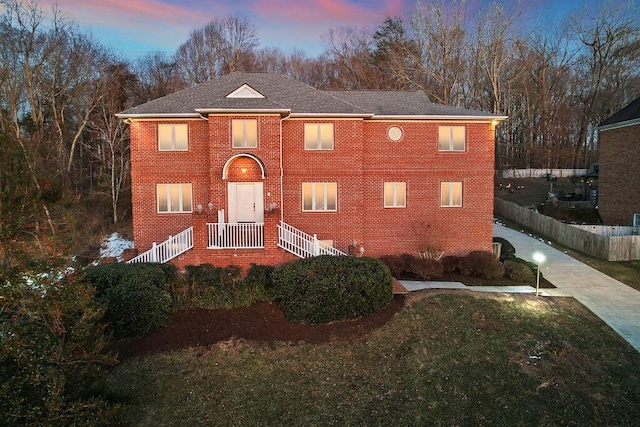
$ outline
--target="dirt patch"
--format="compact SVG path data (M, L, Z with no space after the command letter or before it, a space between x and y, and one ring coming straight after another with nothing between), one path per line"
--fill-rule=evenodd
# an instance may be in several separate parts
M273 302L258 303L248 307L229 309L192 309L179 311L173 314L168 326L148 336L118 342L114 348L119 354L120 359L124 360L134 357L197 346L207 346L233 338L261 342L273 342L278 341L300 343L320 343L346 341L361 337L382 326L401 310L405 303L405 296L396 295L391 303L379 312L358 319L317 325L305 325L293 323L287 320L279 306Z

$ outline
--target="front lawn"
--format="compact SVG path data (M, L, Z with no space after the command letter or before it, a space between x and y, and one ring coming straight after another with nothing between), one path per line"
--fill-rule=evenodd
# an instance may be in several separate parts
M112 370L108 384L113 398L124 402L123 423L138 425L509 425L634 425L640 417L640 354L591 313L572 299L425 291L410 296L406 307L383 327L362 338L349 342L317 344L275 342L259 344L241 340L228 340L215 345L161 354L127 362Z

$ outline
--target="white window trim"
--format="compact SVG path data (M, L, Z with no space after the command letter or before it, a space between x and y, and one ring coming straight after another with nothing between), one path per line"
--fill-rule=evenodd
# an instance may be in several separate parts
M337 212L338 208L338 190L336 182L303 182L301 189L301 204L303 212ZM316 209L315 206L316 201L315 196L316 186L320 185L324 187L324 209ZM336 189L335 194L335 209L327 209L328 203L328 185L335 185ZM312 203L312 209L305 209L304 196L304 189L305 185L311 185Z
M158 151L188 151L189 149L190 132L189 125L185 123L174 123L176 124L168 123L159 123L157 130L157 141ZM160 126L168 126L172 128L172 135L171 148L161 148L160 139ZM185 126L187 130L187 144L186 148L176 148L175 143L176 145L175 130L176 126Z
M160 184L156 184L156 203L157 213L162 214L189 213L193 213L193 191L191 183L162 183ZM179 190L179 205L180 209L176 211L171 210L171 186L178 186ZM183 195L185 186L189 186L191 193L191 205L189 210L182 210L183 206ZM160 210L160 201L159 190L162 186L166 187L167 199L167 211Z
M304 149L307 151L331 151L335 149L335 123L305 123L303 131L304 145ZM322 148L321 133L321 125L331 125L332 129L332 144L331 148ZM317 126L316 144L316 148L308 148L306 143L307 135L307 125L312 126Z
M461 153L466 151L467 144L466 131L466 126L438 126L438 150L441 152L457 152ZM454 144L454 138L453 136L454 128L462 128L464 131L464 145L462 150L458 150L453 148ZM448 149L444 149L440 148L440 140L439 142L440 134L440 130L448 127L449 131L449 145Z
M441 187L440 206L444 208L455 208L463 206L463 182L459 181L450 182L449 180L445 182L441 182ZM460 204L453 204L453 200L454 186L450 184L460 184ZM449 190L448 199L450 203L446 205L442 204L443 186L445 184L449 184Z
M237 149L258 148L259 133L258 124L258 119L233 119L231 126L231 136L232 148ZM247 122L256 122L256 142L254 146L247 145ZM235 145L234 132L234 123L236 123L241 121L243 130L243 145L239 146Z
M406 182L384 182L383 189L383 202L384 208L406 208ZM392 185L393 191L393 205L386 205L386 189L387 185ZM398 185L404 186L404 200L402 200L402 204L399 204L397 190Z

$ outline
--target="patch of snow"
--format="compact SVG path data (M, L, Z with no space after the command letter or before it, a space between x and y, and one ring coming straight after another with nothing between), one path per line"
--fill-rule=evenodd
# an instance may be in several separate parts
M123 253L125 249L130 249L134 247L133 241L128 240L121 236L118 232L114 232L103 240L100 250L100 258L115 258L119 261L123 261Z

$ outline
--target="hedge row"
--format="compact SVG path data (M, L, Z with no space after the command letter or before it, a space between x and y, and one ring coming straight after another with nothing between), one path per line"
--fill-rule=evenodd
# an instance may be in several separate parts
M356 318L379 311L392 300L392 279L390 271L381 261L372 258L336 257L326 255L292 262L276 268L272 275L275 296L287 318L292 321L302 323L325 323L330 321Z

